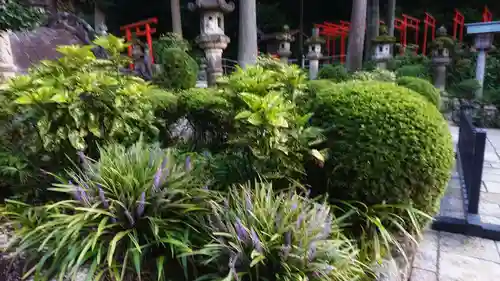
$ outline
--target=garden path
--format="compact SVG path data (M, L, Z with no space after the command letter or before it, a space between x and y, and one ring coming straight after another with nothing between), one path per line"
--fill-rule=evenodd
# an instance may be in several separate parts
M497 280L500 275L500 242L450 233L427 230L425 233L414 261L410 281L476 281ZM481 221L494 224L500 224L500 130L494 129L487 129L487 144L484 158L483 177L483 184L479 209ZM463 207L458 174L454 171L446 194L441 203L440 215L449 217L464 218ZM450 129L455 147L458 140L458 128L450 125Z

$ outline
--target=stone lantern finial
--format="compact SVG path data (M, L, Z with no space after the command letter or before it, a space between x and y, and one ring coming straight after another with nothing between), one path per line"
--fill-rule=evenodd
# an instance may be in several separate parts
M322 56L321 50L321 46L326 42L319 34L319 28L312 28L312 36L305 42L309 50L307 56L309 60L309 78L312 80L316 79L319 69L319 60Z
M291 34L290 29L288 25L284 25L282 33L278 34L276 38L279 42L278 54L280 58L283 63L288 63L288 60L292 53L291 50L291 42L294 42L295 39L293 35Z
M437 31L436 33L438 37L442 37L447 36L447 32L448 33L446 28L443 24Z
M235 7L234 2L223 0L196 0L188 4L188 8L192 11L200 11L200 34L195 41L205 52L207 67L207 82L208 86L215 86L216 84L217 78L223 74L222 59L222 53L230 42L230 38L225 35L224 20L224 14L232 12Z

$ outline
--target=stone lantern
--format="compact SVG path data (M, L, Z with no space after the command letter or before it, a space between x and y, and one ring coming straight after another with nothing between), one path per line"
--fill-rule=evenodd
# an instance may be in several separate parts
M431 52L431 59L434 70L434 86L444 93L446 85L446 67L450 64L451 60L451 55L450 53L453 49L455 44L452 38L447 35L447 31L445 27L441 26L438 30L436 39L430 44Z
M306 41L306 45L308 45L308 52L307 57L309 60L309 78L314 81L317 77L319 69L319 61L322 56L321 48L325 41L324 39L319 36L319 28L312 28L312 36Z
M200 10L200 34L195 41L205 53L207 65L207 82L208 86L215 86L216 84L217 78L223 75L222 58L222 53L230 42L230 38L224 34L224 13L228 13L233 11L235 7L234 2L226 2L226 0L195 0L195 2L189 3L188 8L192 11Z
M387 63L393 56L391 51L396 40L397 39L393 36L388 35L387 27L381 24L380 31L380 35L375 38L373 42L375 46L373 55L372 59L377 63L377 68L383 69L387 69Z
M289 58L292 54L291 49L291 42L294 42L295 39L291 33L288 25L283 26L283 32L276 37L279 42L278 53L278 54L280 58L283 63L288 63Z
M476 93L476 95L478 98L482 97L485 73L486 59L486 53L492 49L493 45L494 33L500 33L500 22L483 22L479 23L466 24L468 34L473 34L475 37L475 43L474 47L478 52L476 68L476 79L481 86Z

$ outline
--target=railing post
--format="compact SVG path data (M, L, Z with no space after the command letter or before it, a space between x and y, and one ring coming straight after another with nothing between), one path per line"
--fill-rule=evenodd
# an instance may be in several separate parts
M468 212L472 214L478 214L479 201L480 197L480 193L482 181L482 176L484 157L486 141L486 132L482 129L473 129L474 135L474 142L473 159L471 167L471 189L468 208Z

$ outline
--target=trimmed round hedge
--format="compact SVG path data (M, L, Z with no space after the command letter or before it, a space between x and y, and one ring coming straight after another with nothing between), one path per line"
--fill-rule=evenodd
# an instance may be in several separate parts
M414 77L402 77L397 79L397 84L401 86L412 90L418 93L432 103L438 108L440 107L440 91L433 85L428 81L420 78Z
M449 179L454 158L451 137L446 122L436 107L426 101L410 90L392 83L349 81L321 91L312 105L313 113L312 124L323 128L328 139L326 147L329 151L329 157L322 169L314 168L308 169L308 180L315 195L328 193L330 198L344 200L353 200L362 202L368 205L381 204L409 204L429 214L434 214Z
M181 90L182 89L187 89L195 87L198 74L198 66L195 60L190 55L180 48L166 48L157 58L157 63L161 65L162 71L154 78L154 82L164 88L169 89Z

